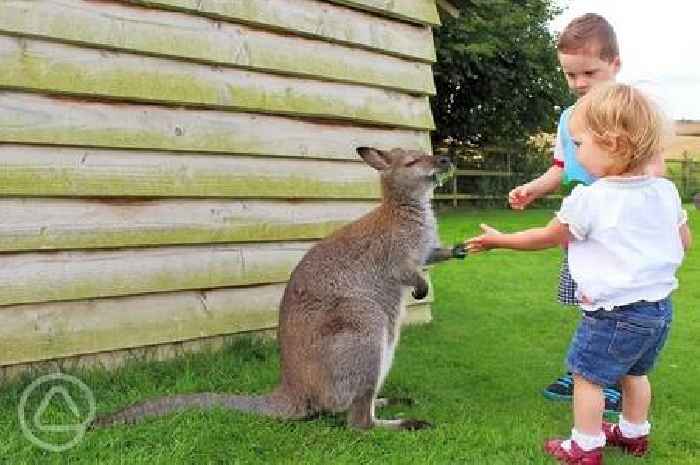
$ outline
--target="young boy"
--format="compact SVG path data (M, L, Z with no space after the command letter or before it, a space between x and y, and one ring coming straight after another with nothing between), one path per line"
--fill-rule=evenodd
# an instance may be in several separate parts
M646 454L650 429L648 415L652 391L647 376L665 343L672 320L671 292L679 286L675 274L691 241L686 214L675 186L667 179L649 176L649 168L663 145L668 125L658 108L636 88L620 84L601 84L576 103L569 125L580 165L599 180L589 186L577 186L563 202L560 210L547 226L505 235L484 224L485 234L466 241L470 253L499 248L535 250L568 244L571 273L578 285L576 295L583 315L569 348L567 363L574 380L573 404L574 426L570 439L551 439L545 443L545 451L561 462L571 465L603 465L602 448L607 444L619 447L627 453L638 456ZM616 425L603 422L604 386L620 383L624 393L620 418Z
M583 96L596 84L615 80L621 64L617 39L612 27L605 18L596 14L586 14L572 20L563 30L557 42L558 58L569 88L579 97ZM571 112L571 106L563 112L560 118L555 144L553 164L543 175L524 185L518 186L509 193L509 203L513 209L522 209L535 200L559 189L562 183L569 189L576 184L590 185L595 179L577 162L574 148L568 128L568 122ZM561 304L568 305L576 305L575 292L575 284L569 272L567 257L565 250L561 268L558 297ZM570 373L566 373L547 387L543 393L547 399L571 401L573 390L573 381ZM619 412L620 392L616 387L612 386L606 389L606 412Z

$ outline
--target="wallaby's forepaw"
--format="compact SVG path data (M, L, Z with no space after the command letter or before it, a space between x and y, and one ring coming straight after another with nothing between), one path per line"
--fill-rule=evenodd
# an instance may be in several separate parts
M452 258L460 259L464 260L467 255L468 251L465 245L463 244L456 244L452 249Z
M417 300L421 300L425 298L428 294L429 291L429 287L427 283L423 283L425 284L417 286L413 289L412 294L413 298Z
M432 428L435 426L429 422L424 420L414 419L406 419L401 421L400 428L405 430L412 431L420 430L425 429Z

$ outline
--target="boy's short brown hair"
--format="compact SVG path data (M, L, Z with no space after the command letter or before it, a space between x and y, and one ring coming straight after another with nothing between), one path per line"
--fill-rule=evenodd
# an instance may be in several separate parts
M601 60L610 62L619 56L619 49L615 31L608 21L603 17L594 13L587 13L572 20L564 29L558 38L557 43L557 50L562 53L572 54L579 53L597 53Z

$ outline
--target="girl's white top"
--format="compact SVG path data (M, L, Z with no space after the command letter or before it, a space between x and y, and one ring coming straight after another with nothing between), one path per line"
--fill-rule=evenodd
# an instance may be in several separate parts
M577 285L577 297L589 303L581 303L581 308L588 311L600 309L611 310L615 307L643 300L658 301L668 296L679 284L674 274L685 256L678 228L688 220L674 183L662 178L641 177L625 178L607 178L600 179L589 186L578 185L563 202L557 216L560 222L567 224L575 239L569 243L568 257L571 274Z

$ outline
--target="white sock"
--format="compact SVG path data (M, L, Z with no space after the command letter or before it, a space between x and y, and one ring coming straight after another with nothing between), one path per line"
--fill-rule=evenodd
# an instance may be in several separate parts
M571 441L575 441L580 448L584 451L589 451L600 447L604 447L606 442L605 434L601 431L598 435L588 435L579 432L574 428L570 439L561 444L565 450L570 451L571 447Z
M639 424L630 422L625 419L622 415L620 415L618 425L622 434L626 438L633 439L648 435L650 431L651 426L648 421Z

